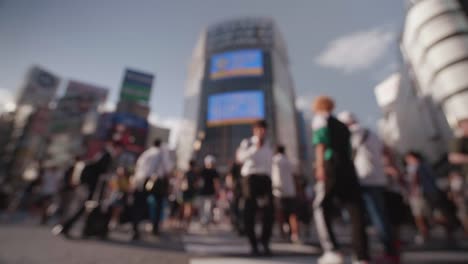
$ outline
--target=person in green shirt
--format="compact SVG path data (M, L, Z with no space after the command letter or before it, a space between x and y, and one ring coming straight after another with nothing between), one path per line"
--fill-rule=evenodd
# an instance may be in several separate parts
M316 98L311 109L314 113L314 118L312 123L313 135L312 142L315 147L316 168L315 173L316 182L315 187L315 198L313 204L315 221L319 237L320 242L324 252L323 256L319 258L318 264L339 264L344 263L344 257L339 253L340 249L333 232L332 227L332 217L330 212L333 207L333 201L338 200L347 210L351 218L352 232L352 243L356 261L352 263L361 264L368 263L369 259L368 240L365 230L364 209L361 190L352 159L350 132L345 124L336 119L332 113L334 109L334 101L329 97L325 96L321 96Z

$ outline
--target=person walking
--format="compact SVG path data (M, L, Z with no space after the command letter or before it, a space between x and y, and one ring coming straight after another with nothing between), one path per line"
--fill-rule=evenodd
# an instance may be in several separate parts
M65 170L63 177L60 192L59 213L61 220L65 220L66 217L69 212L70 208L70 204L72 203L73 199L75 193L76 185L74 181L74 173L77 168L81 162L81 156L76 156L72 164Z
M451 164L457 167L464 178L465 181L468 181L468 118L458 121L457 137L453 140L450 147L449 160Z
M230 211L231 223L238 235L242 236L245 233L244 228L244 219L243 215L244 203L244 198L242 194L242 182L241 171L242 165L235 161L231 164L229 173L226 178L226 185L230 188L231 192L231 198Z
M121 223L122 214L127 207L128 209L128 198L131 191L131 186L130 188L131 180L131 176L127 168L123 166L119 166L114 174L109 181L109 190L110 188L109 200L111 215L109 225L109 230L113 230Z
M297 215L296 209L298 201L296 199L296 186L293 173L293 167L286 155L284 146L281 145L277 147L275 156L273 158L272 176L273 194L275 198L278 215L278 223L280 228L280 232L284 234L283 224L287 223L289 227L289 237L291 241L295 243L299 241L299 235Z
M165 159L161 144L162 144L161 139L157 139L153 142L153 146L148 149L141 154L136 163L134 179L133 177L134 185L133 203L132 210L133 240L140 240L140 235L138 227L140 222L146 214L147 210L150 210L150 216L152 219L153 227L152 231L154 235L159 235L159 229L164 200L167 195L169 184Z
M213 207L216 200L216 196L219 192L220 187L219 178L219 174L215 167L216 160L213 156L209 155L204 158L204 167L200 173L201 179L201 188L199 193L201 200L201 224L205 227L207 227L213 219Z
M241 171L241 175L246 181L246 189L244 192L246 196L244 214L245 231L250 243L252 255L256 256L259 255L258 243L255 231L255 220L257 211L261 208L263 209L262 230L261 242L265 255L271 255L270 242L274 218L274 211L272 187L271 175L273 152L267 141L267 125L266 121L262 120L256 122L253 126L253 137L243 140L240 145L237 152L237 161L243 164Z
M446 230L449 239L452 238L453 232L457 224L456 214L454 205L450 202L446 194L442 192L436 183L436 177L434 172L430 166L425 162L421 154L415 151L411 151L405 154L405 161L407 166L407 170L409 182L409 196L410 206L420 235L416 237L416 242L419 244L423 244L429 235L429 227L426 221L426 216L433 216L432 211L438 210L441 214L436 220L444 226Z
M339 252L339 246L332 230L332 225L330 211L334 200L339 200L347 209L351 218L352 238L352 243L355 259L354 263L369 263L368 239L365 230L364 211L362 199L362 194L351 155L351 149L350 132L346 126L335 118L332 113L334 109L334 102L330 97L324 96L320 96L315 99L312 106L314 117L312 124L313 132L313 142L316 154L315 175L316 180L315 189L316 196L313 203L314 211L314 217L321 245L324 253L318 260L318 264L340 264L344 262L343 257Z
M52 231L54 235L63 234L66 238L70 236L69 232L74 225L86 211L86 201L91 200L96 189L101 176L110 170L114 159L120 155L123 149L121 143L113 141L107 143L103 151L87 164L82 170L80 180L80 190L78 194L80 206L78 208L75 213L61 224L54 227ZM76 177L72 177L72 179Z
M466 234L468 235L468 216L466 210L466 182L468 182L468 118L463 118L458 123L457 136L451 143L449 154L449 160L452 166L452 170L449 176L450 186L450 195L457 208L457 214L460 222L461 222Z
M384 145L377 135L368 129L361 126L355 116L349 112L343 112L338 115L338 119L342 122L347 125L351 132L351 141L355 168L360 181L364 202L368 215L373 225L376 229L385 249L385 255L380 258L379 263L400 263L399 254L396 245L396 241L387 209L388 207L385 200L385 195L387 188L387 180L384 168L384 153L385 149Z
M198 176L195 160L191 160L189 163L189 169L184 173L181 186L183 203L183 225L186 230L190 227L191 222L193 214L193 202L196 196L196 183Z
M45 169L41 175L40 198L39 197L40 203L41 221L41 225L46 225L50 216L52 215L52 210L51 210L54 199L59 192L60 181L62 176L58 166L55 161L46 161Z

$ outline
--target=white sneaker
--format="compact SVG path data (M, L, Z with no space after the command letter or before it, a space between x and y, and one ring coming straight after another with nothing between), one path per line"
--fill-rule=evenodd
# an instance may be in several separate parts
M320 264L342 264L344 263L344 259L342 255L341 254L337 252L329 251L330 252L326 252L319 258L317 263Z
M53 227L52 231L51 231L54 236L56 236L60 235L63 231L63 226L61 225L57 225Z

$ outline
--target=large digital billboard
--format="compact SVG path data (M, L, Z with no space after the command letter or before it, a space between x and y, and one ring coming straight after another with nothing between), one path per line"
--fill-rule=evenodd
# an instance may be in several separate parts
M264 93L261 91L254 90L252 91L240 91L215 94L208 97L208 101L207 122L208 126L214 126L232 124L239 124L248 123L265 118L265 104Z
M263 60L262 51L258 49L251 49L249 50L243 50L233 51L216 54L211 57L210 78L213 80L242 76L258 76L263 74Z

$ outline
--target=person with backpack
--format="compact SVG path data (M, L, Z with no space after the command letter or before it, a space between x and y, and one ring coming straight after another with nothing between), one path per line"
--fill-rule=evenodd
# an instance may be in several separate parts
M365 206L371 222L376 229L381 241L384 246L385 254L380 259L379 263L400 263L399 253L396 247L396 241L387 209L387 204L385 200L385 195L387 188L387 178L384 169L383 157L385 149L384 145L377 135L368 129L361 126L356 117L351 113L346 111L341 113L337 116L340 121L347 125L351 133L351 141L354 163L361 187Z
M315 177L316 181L315 188L315 198L313 203L314 211L314 217L321 245L324 253L318 260L318 264L339 264L344 263L344 259L339 251L339 247L332 229L332 216L330 212L333 207L333 203L336 199L347 208L351 219L352 243L355 259L354 263L364 264L369 262L368 238L365 229L364 208L362 198L362 192L351 155L351 135L349 129L333 115L335 103L330 97L320 96L315 99L312 106L314 117L312 122L313 136L312 141L315 147Z

